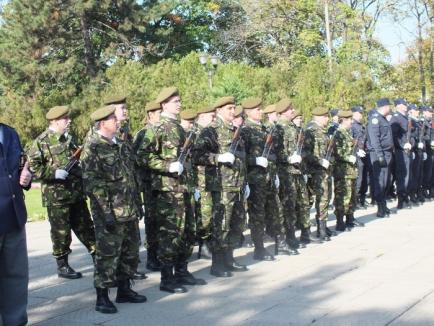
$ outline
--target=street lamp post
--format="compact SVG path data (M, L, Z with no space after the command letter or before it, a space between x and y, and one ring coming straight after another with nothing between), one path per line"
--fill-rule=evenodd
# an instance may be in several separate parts
M213 85L212 79L216 69L219 63L219 61L218 57L214 55L210 56L206 54L200 54L199 57L199 61L203 66L206 69L208 78L209 88L212 89ZM211 64L209 66L208 62L209 63Z

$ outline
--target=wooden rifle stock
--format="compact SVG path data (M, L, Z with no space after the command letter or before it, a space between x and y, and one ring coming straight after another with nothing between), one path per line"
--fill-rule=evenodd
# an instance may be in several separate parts
M79 147L73 154L66 166L64 168L65 171L70 172L71 169L79 162L80 158L83 148L81 147Z

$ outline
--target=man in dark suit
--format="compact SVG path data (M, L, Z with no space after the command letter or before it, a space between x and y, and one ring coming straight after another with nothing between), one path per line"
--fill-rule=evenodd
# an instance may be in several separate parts
M32 176L26 163L22 165L22 150L18 135L14 129L0 122L0 238L0 324L7 325L25 325L27 321L28 262L25 227L27 216L22 188L28 189L30 185Z

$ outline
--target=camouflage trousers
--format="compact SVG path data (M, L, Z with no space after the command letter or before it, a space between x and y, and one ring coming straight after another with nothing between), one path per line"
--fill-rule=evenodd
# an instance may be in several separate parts
M93 214L95 224L96 248L94 279L94 286L97 288L105 288L116 287L119 280L131 279L136 271L139 261L139 253L138 220L134 220L126 222L117 222L113 231L106 230L104 223L104 217L97 214Z
M206 240L210 239L212 231L211 230L212 211L213 203L211 192L201 191L201 195L200 199L196 202L194 202L195 218L197 231L196 229L198 239Z
M281 218L282 222L282 227L285 232L287 232L295 227L296 217L295 204L296 206L296 199L295 186L292 177L288 171L281 169L283 170L279 170L279 178L280 182L279 193L279 200L281 204L281 209L279 213L283 216Z
M306 229L311 226L310 217L310 207L308 190L306 182L302 174L292 174L291 179L294 189L296 224L297 228L302 229Z
M334 191L334 196L335 216L340 217L352 215L354 212L354 205L356 202L356 185L357 179L351 178L340 178L334 177L335 186Z
M245 216L245 212L240 192L225 192L227 191L220 192L216 191L210 193L212 198L212 228L211 226L212 234L210 246L214 252L237 248L242 240L242 235L245 222L244 218Z
M195 240L195 226L194 217L190 194L185 192L173 192L153 191L153 199L156 204L155 209L157 224L157 230L158 246L157 255L159 260L166 265L174 265L178 263L186 262L192 253L193 247Z
M158 246L157 231L158 231L157 227L157 223L155 211L155 207L156 203L153 201L152 194L151 184L143 182L143 197L145 209L145 214L144 219L146 239L145 246L147 248L148 252L152 252L156 253Z
M252 241L256 247L261 247L263 244L264 230L267 229L267 234L273 238L281 233L281 227L282 223L281 219L282 215L280 215L279 208L280 203L277 191L271 184L260 185L262 184L251 184L250 187L250 195L248 199L249 226L251 230Z
M59 206L47 206L48 219L50 223L51 228L50 232L53 249L53 256L57 258L71 253L70 245L72 240L71 235L71 229L77 237L85 246L90 253L95 252L95 234L94 227L86 202L82 200L71 204L67 204Z
M307 184L308 188L310 205L315 204L316 214L317 219L321 221L326 221L328 218L329 198L329 194L330 178L328 174L324 171L318 171L317 173L313 173L309 175Z

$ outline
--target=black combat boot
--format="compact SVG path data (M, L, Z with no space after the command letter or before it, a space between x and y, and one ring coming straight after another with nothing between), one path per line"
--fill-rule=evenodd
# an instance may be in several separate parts
M62 278L71 279L77 279L82 277L82 275L80 272L76 272L73 268L69 266L68 261L68 255L64 255L64 256L57 258L56 259L57 264L58 268L57 269L58 277Z
M293 225L291 225L288 230L286 236L286 241L288 245L290 250L290 254L294 255L298 255L299 253L297 249L301 248L300 247L300 244L298 240L295 235L295 226Z
M344 232L346 230L346 226L343 219L343 215L339 214L337 214L336 217L336 228L335 226L336 231L340 232Z
M155 250L151 249L148 249L147 254L147 259L146 268L151 271L160 271L162 266L161 262L158 259Z
M416 207L420 206L419 201L418 203L417 197L415 193L411 193L410 195L410 199L412 206Z
M197 256L198 259L211 259L212 255L210 250L207 244L207 241L202 239L200 239L199 244L199 248Z
M235 272L243 272L248 270L247 266L239 263L235 261L233 254L233 249L229 249L231 248L224 250L224 265L227 270Z
M385 201L384 200L383 205L386 216L391 216L389 215L393 212L387 207L387 202Z
M115 301L118 303L127 303L125 302L134 303L142 303L147 301L147 300L146 296L140 295L136 292L131 289L131 281L127 279L128 280L119 280L118 283L117 296Z
M175 280L178 284L185 285L205 285L208 283L204 280L199 278L195 278L188 270L187 266L187 262L183 262L175 264Z
M354 214L347 214L346 217L346 226L350 228L359 227L364 227L365 225L364 223L360 221L355 218L354 219Z
M326 226L326 232L329 237L336 236L337 234L337 233Z
M300 242L303 246L304 245L311 243L322 243L322 241L317 237L311 233L310 228L311 227L306 227L308 228L302 228L301 231Z
M171 293L183 293L187 292L187 289L183 286L177 283L174 277L173 272L173 266L171 265L163 265L161 269L161 273L160 290L163 291Z
M106 288L96 288L97 297L96 302L95 310L100 312L103 313L116 313L117 309L114 305L110 300L108 296L108 289Z
M382 218L386 217L386 213L385 211L382 203L378 203L377 206L377 211L376 216L380 218Z
M398 195L397 209L398 210L403 209L404 207L405 201L403 196L402 195Z
M212 255L212 263L210 271L210 274L217 277L231 277L233 276L232 272L227 269L224 264L224 252L214 251Z
M133 274L132 278L135 280L141 280L146 279L148 278L146 274L143 272L137 271Z
M324 241L329 241L331 240L329 235L327 234L327 230L326 221L322 220L320 220L319 223L320 239Z
M366 200L365 196L360 196L360 198L359 202L360 208L367 209L368 206Z
M269 261L273 261L275 259L273 255L271 254L262 246L257 247L255 246L253 258L255 260Z

